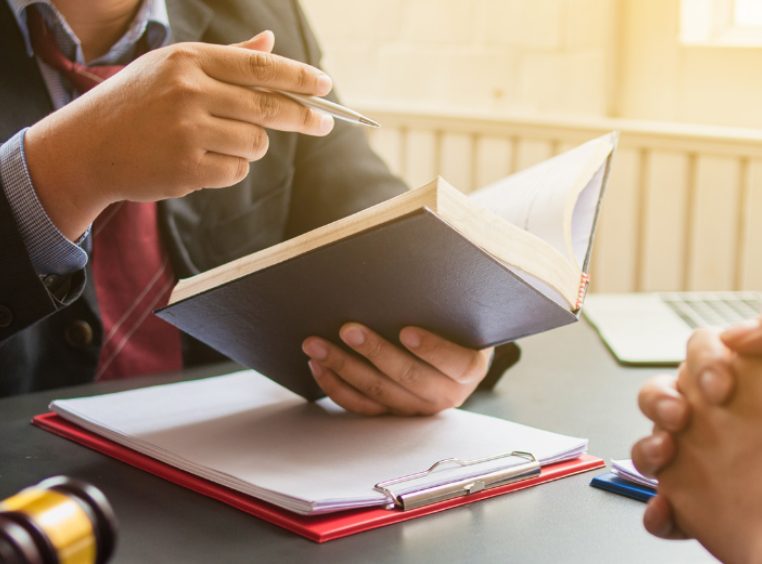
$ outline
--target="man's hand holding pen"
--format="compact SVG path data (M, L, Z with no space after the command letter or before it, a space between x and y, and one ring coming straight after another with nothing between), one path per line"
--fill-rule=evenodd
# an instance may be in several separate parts
M311 108L272 91L281 90L312 96L327 95L332 88L332 80L320 69L270 53L275 38L268 30L243 43L231 47L198 43L176 44L147 53L99 86L32 126L25 135L25 147L31 175L39 197L49 216L65 236L75 241L107 206L120 200L151 201L183 196L199 189L227 187L243 179L249 173L249 163L262 158L268 150L267 128L319 136L328 134L334 126L333 118L326 112Z

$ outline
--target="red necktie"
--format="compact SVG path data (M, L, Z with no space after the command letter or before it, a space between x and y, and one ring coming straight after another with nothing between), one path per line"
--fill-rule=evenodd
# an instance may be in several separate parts
M179 331L152 314L154 309L166 303L175 280L167 255L161 244L158 227L156 204L125 201L110 206L96 220L93 227L92 270L103 329L103 339L95 380L113 379L145 374L178 370L182 368L182 349ZM124 66L98 66L90 67L71 61L61 53L41 14L32 6L27 12L30 37L35 53L40 59L63 75L79 93L84 93L120 70Z

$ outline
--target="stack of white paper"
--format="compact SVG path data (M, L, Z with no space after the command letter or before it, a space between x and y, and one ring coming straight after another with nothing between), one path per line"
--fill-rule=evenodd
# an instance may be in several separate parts
M619 460L612 460L611 463L613 473L624 480L647 487L654 488L658 488L658 480L655 478L650 478L643 475L636 469L631 459L623 459Z
M165 385L100 396L56 401L50 406L56 413L90 431L149 456L196 475L301 514L315 514L351 508L389 505L390 499L373 488L376 483L423 470L445 458L477 459L516 450L532 452L542 464L578 457L586 451L587 440L557 434L490 417L455 409L428 418L362 417L347 413L327 399L312 404L252 370L219 377Z

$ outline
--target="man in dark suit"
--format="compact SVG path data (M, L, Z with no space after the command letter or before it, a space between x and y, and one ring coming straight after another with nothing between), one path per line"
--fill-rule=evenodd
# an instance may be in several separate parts
M0 331L0 395L196 365L215 359L213 352L170 329L150 314L177 278L196 274L391 197L405 189L369 148L361 132L277 94L275 89L325 96L333 89L330 78L318 69L320 51L295 1L113 0L89 3L66 0L0 0ZM342 327L339 337L355 354L317 336L305 340L303 348L318 384L340 405L360 413L432 413L463 402L482 381L492 381L518 357L515 346L479 351L466 349L417 327L401 330L399 347L356 322Z

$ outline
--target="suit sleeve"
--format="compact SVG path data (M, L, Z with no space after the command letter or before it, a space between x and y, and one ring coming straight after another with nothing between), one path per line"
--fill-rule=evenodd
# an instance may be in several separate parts
M84 287L85 277L83 268L66 275L51 275L40 276L31 257L29 246L22 233L21 224L24 218L19 216L27 207L12 204L8 194L15 194L8 183L16 181L24 176L15 173L22 155L17 151L10 152L14 138L0 147L0 265L0 346L7 339L29 326L66 306L80 295Z

